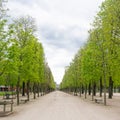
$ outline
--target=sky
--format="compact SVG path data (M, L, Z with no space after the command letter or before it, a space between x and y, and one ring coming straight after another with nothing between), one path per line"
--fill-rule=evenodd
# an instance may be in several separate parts
M49 67L50 67L54 77L54 80L59 84L62 80L66 66L69 66L70 63L79 49L84 45L88 37L88 31L91 27L91 23L93 23L94 19L94 18L99 10L99 7L104 0L8 0L9 15L13 18L19 18L19 17L28 15L34 18L36 23L37 28L37 32L36 34L40 41L43 45L45 54Z

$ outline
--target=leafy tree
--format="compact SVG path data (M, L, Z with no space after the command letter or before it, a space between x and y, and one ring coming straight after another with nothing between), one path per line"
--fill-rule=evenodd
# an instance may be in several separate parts
M80 91L81 94L81 88L83 89L84 87L85 91L85 97L86 99L86 95L87 89L92 87L92 101L93 99L94 94L95 96L96 87L100 89L100 96L102 96L102 88L104 88L104 103L106 106L106 95L107 89L108 87L109 98L112 98L113 92L112 94L113 89L113 85L118 86L120 82L119 79L118 73L120 72L120 64L119 59L120 61L120 54L119 56L120 50L120 41L119 43L120 37L120 8L120 1L118 0L105 0L102 4L99 11L94 20L92 29L89 31L89 35L87 43L84 45L82 49L80 49L77 55L78 57L78 62L75 56L74 61L73 63L65 73L63 80L61 84L61 89L67 88L71 88L73 85L75 88L73 78L78 80ZM73 69L72 65L73 66L77 66L78 69Z

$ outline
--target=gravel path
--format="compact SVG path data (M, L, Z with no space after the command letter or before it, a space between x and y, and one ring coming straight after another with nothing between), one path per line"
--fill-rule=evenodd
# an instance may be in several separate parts
M15 108L15 113L7 117L1 117L0 120L120 120L120 107L119 109L111 106L106 106L106 107L100 104L97 104L91 101L88 102L88 101L81 99L78 97L73 96L59 91L55 91L45 96L41 97L34 101L29 102L26 104L18 106L20 107Z

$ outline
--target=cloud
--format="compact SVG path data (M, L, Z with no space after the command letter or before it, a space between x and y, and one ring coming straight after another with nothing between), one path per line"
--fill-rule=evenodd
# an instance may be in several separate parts
M87 31L89 30L91 26L90 25L93 21L97 11L98 11L98 7L103 0L9 0L8 5L9 10L10 8L9 14L13 17L17 17L25 15L29 15L33 17L35 19L38 30L37 34L43 44L48 63L50 67L51 68L55 79L57 83L61 83L60 82L64 73L64 70L65 66L68 66L70 62L79 48L86 42L88 35Z
M70 50L72 51L70 51L65 48L64 49L53 45L45 44L44 46L46 53L46 55L48 59L47 58L48 63L51 68L52 72L54 75L54 77L58 84L59 83L60 83L61 80L63 76L64 72L65 66L68 66L71 60L71 56L74 56L74 51Z
M62 28L58 26L54 27L56 26L52 26L52 28L49 24L48 26L43 26L39 29L39 33L43 36L44 36L45 42L50 45L51 44L58 47L59 48L66 48L70 50L70 49L79 48L82 44L83 46L83 44L86 39L88 35L87 32L85 32L84 28L83 28L76 26L71 26Z

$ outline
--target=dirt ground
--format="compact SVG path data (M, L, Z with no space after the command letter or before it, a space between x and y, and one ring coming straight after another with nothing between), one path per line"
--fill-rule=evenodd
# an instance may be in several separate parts
M19 107L15 107L14 110L15 111L12 115L5 117L1 117L0 120L120 120L120 97L119 95L117 95L112 99L114 100L108 100L108 104L109 105L105 106L102 104L95 103L95 102L90 100L90 98L89 97L86 101L82 96L81 100L79 96L76 97L59 91L56 91L51 93L37 99L38 100L33 100L25 104L21 104ZM119 105L116 104L118 104L119 102Z

